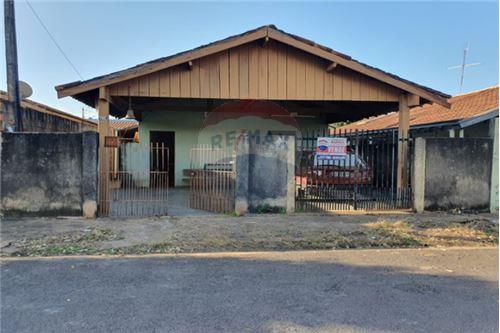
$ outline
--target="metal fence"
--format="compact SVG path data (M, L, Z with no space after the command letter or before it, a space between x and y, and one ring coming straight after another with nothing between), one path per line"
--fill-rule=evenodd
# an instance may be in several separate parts
M133 142L121 141L119 148L106 148L106 158L108 158L109 171L100 174L100 187L99 210L101 216L124 217L159 216L167 214L169 175L168 165L169 153L168 148L159 143L143 144Z
M303 137L297 139L296 170L296 204L298 210L307 211L364 210L386 210L407 209L411 208L412 202L411 177L411 169L413 153L413 143L412 138L399 141L397 131L356 131L322 130L303 133ZM348 141L346 155L342 157L329 159L320 159L316 151L318 137L333 137L344 138ZM404 186L397 186L397 172L398 144L407 144L407 151L405 179Z
M207 145L197 145L191 149L190 154L189 185L190 184L190 208L222 213L234 211L235 169L234 170L235 156L233 149L225 149L213 148Z

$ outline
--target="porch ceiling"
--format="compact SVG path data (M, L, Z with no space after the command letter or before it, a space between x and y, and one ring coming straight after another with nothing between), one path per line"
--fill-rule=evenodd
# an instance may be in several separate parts
M342 121L356 121L364 118L387 113L398 109L398 102L375 102L353 101L285 101L272 101L284 108L289 112L301 116L312 116L321 118L327 123ZM133 97L131 103L137 119L141 122L143 112L148 111L153 111L166 112L173 111L196 112L210 112L215 110L220 106L232 100L212 99L197 99L167 98ZM111 100L111 106L110 111L111 115L120 118L125 117L128 107L128 98L125 97L113 96Z

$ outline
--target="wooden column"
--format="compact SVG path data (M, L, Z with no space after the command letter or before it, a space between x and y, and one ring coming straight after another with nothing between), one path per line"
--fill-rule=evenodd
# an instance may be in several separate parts
M410 124L410 117L409 110L411 106L419 105L420 100L419 96L407 93L399 95L399 116L398 137L399 141L398 148L397 180L397 188L402 188L407 187L409 178L407 172L408 174L408 140Z
M99 210L101 214L106 215L109 210L109 202L108 198L109 194L109 158L108 149L105 148L105 138L109 133L109 95L107 87L101 87L99 90L99 94L97 103L98 119L99 147Z

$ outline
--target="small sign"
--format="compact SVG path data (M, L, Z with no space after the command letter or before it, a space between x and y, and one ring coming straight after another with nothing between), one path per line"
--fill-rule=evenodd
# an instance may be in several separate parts
M114 148L118 148L119 146L119 138L115 136L105 136L104 145L105 147Z
M318 137L317 141L316 156L321 159L344 159L347 155L347 138L337 137Z

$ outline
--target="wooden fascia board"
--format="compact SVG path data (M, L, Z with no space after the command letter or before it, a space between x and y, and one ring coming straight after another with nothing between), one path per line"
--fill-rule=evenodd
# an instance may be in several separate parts
M417 87L365 66L355 61L349 60L315 46L313 46L298 40L278 31L273 29L268 29L268 33L269 37L317 56L331 61L350 69L403 90L417 95L423 98L449 108L450 106L446 99L436 95Z
M86 91L95 89L131 79L158 71L207 56L257 40L266 37L268 33L267 26L251 33L228 40L219 42L166 60L159 63L146 64L138 68L134 69L112 78L104 78L86 83L79 84L65 89L63 86L55 86L59 98L70 96Z

